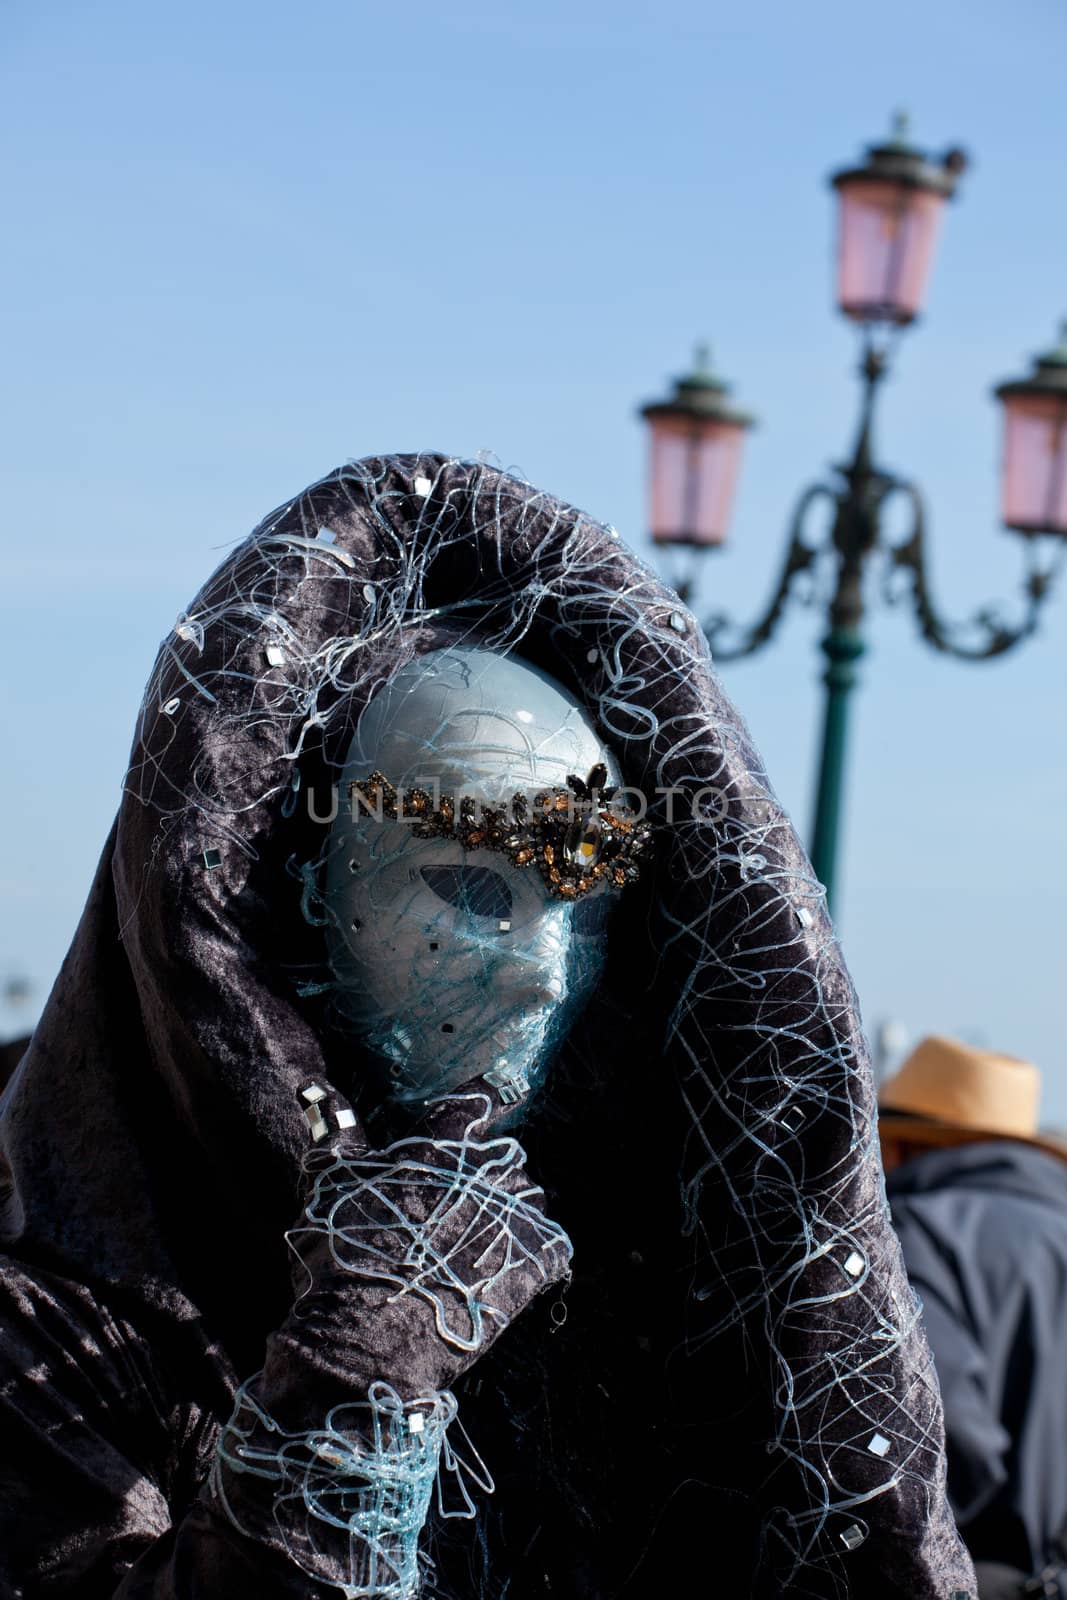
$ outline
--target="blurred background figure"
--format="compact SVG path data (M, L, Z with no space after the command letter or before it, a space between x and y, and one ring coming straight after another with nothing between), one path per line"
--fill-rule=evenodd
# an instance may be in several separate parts
M30 1035L29 1027L31 1006L35 998L34 985L23 973L13 973L0 980L0 1091L6 1085L26 1050Z
M881 1141L892 1213L911 1282L919 1295L944 1399L951 1502L979 1572L981 1600L1028 1594L1067 1596L1067 1143L1038 1135L1039 1071L1032 1063L937 1036L922 1041L880 1091Z
M3 1041L0 1045L0 1089L1 1091L13 1074L29 1044L29 1035L23 1035L16 1038Z

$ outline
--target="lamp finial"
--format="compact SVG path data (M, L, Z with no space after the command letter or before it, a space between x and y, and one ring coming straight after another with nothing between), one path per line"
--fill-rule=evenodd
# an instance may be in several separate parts
M899 108L892 113L891 130L891 143L903 146L909 144L910 126L910 116L906 110Z

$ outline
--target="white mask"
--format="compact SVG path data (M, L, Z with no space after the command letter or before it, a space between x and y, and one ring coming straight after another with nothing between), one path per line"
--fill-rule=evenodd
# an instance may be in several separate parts
M519 1101L542 1083L552 1057L597 985L606 956L607 922L618 893L603 882L573 902L553 897L536 868L521 868L497 850L469 850L452 838L417 838L410 822L377 821L343 803L332 825L325 885L329 951L342 1014L384 1065L394 1099L417 1102L445 1093L487 1073L507 1100ZM426 654L400 672L367 706L349 750L340 794L378 769L398 788L424 787L500 805L516 793L566 787L568 774L584 775L603 762L611 784L619 782L617 765L601 743L585 710L547 675L519 661L476 647L456 646Z

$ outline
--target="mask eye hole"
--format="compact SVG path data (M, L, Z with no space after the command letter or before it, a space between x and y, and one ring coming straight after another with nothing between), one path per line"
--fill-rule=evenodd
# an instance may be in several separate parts
M572 910L572 925L576 935L587 938L595 937L603 933L606 929L617 902L617 896L610 892L601 892L584 897L575 903Z
M475 866L422 867L421 876L428 887L444 902L473 916L506 920L512 913L512 896L510 887L502 875L488 868Z

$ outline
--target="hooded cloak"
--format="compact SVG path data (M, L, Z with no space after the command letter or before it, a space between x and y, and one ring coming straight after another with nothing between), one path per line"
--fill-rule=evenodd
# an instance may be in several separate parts
M284 1234L295 1214L308 1135L297 1092L311 1080L332 1082L373 1120L373 1072L332 1016L313 878L330 797L358 711L404 662L468 630L552 673L586 705L654 826L654 862L622 897L600 990L567 1042L522 1136L531 1168L575 1246L573 1282L539 1300L455 1386L463 1425L497 1481L473 1523L429 1519L425 1593L443 1597L623 1597L693 1581L749 1594L908 1600L973 1594L973 1576L946 1509L941 1401L891 1227L876 1147L873 1084L854 993L806 856L716 675L696 621L609 527L495 469L424 454L351 462L271 514L222 564L163 642L141 709L121 805L76 936L29 1049L3 1099L0 1132L9 1171L0 1311L0 1596L174 1597L330 1595L270 1546L235 1532L204 1486L219 1430L291 1300Z

